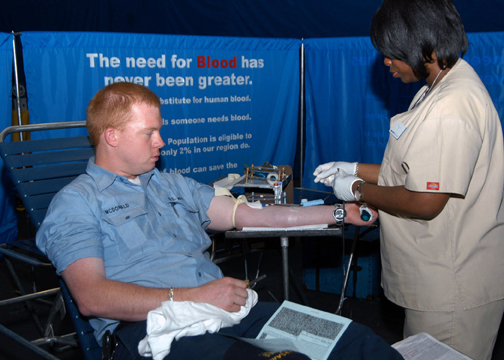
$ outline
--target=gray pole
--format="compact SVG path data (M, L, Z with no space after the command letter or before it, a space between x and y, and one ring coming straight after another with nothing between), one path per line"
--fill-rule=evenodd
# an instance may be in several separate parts
M304 63L304 45L302 42L301 46L300 63L300 111L300 168L300 187L302 187L302 182L304 171L304 124L305 120L304 111L304 84L305 80Z
M22 33L16 33L12 32L14 36L13 39L13 49L14 71L15 81L16 97L17 113L18 121L18 125L22 125L22 116L20 100L19 74L18 73L17 55L16 48L16 41L15 43L16 36L20 35ZM23 141L23 133L21 132L19 133L20 139L20 141Z

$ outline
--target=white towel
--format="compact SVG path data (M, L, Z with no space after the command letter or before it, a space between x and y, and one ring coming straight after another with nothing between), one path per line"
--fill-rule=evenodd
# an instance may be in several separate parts
M237 312L229 312L215 306L205 303L198 303L187 301L180 302L176 301L166 301L162 303L162 306L149 312L147 319L147 336L138 344L138 351L141 356L152 356L154 360L160 360L169 354L172 342L184 336L192 336L204 334L206 332L214 333L225 327L229 327L239 323L248 314L250 310L258 302L258 294L254 291L247 288L248 297L244 306Z

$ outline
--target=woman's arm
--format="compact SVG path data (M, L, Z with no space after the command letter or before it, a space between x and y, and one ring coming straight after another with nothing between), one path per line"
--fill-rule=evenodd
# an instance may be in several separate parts
M430 220L436 217L442 211L451 194L445 193L417 192L411 191L402 186L393 186L395 187L381 186L367 182L360 187L361 196L361 200L384 211L398 216ZM353 184L352 189L354 194L360 180Z

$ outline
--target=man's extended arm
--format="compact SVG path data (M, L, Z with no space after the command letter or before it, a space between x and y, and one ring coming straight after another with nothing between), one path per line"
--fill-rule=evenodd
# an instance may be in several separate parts
M294 206L270 206L259 209L252 208L245 204L240 204L236 211L235 218L236 228L240 229L244 227L287 227L317 224L335 224L332 214L335 206L314 206L310 207ZM217 196L213 198L207 213L211 220L209 228L215 230L225 231L233 228L232 217L234 202L232 198L225 196ZM346 203L345 208L347 212L347 216L345 222L362 226L371 224L360 219L359 205L355 203ZM378 213L373 209L373 219L377 219Z

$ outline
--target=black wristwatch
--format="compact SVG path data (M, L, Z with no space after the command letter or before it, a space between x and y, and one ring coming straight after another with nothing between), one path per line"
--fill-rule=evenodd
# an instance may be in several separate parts
M336 223L336 225L341 226L343 225L347 214L345 208L344 210L344 205L337 203L333 211L333 218L335 219Z

